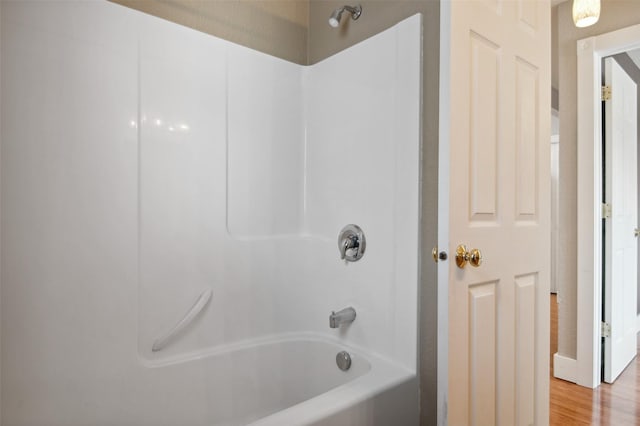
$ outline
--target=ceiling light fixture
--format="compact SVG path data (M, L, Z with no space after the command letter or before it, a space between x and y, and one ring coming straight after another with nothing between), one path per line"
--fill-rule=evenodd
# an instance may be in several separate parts
M576 27L587 27L593 25L598 21L600 14L600 0L573 0L573 10L572 8L573 20Z

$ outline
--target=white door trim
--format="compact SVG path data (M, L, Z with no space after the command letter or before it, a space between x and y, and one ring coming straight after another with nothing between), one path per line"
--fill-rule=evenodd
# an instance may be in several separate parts
M601 150L601 60L604 57L630 50L640 48L640 25L635 25L623 29L593 37L582 39L577 42L577 63L578 67L577 84L578 123L577 130L578 171L577 202L578 209L577 238L577 347L576 362L577 366L575 380L577 384L593 388L600 384L600 341L602 248L601 221L602 155Z
M450 135L451 115L450 102L448 93L451 86L451 61L450 57L451 33L451 2L440 2L440 55L439 62L440 66L439 101L439 132L438 155L438 246L448 252L449 242L449 193ZM437 271L437 319L438 323L437 348L437 425L444 426L448 425L448 420L449 334L449 273L448 262L438 262Z

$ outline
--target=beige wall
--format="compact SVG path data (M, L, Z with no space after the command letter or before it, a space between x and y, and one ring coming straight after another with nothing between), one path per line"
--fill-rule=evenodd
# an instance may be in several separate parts
M111 0L111 1L181 24L289 61L300 64L307 64L307 45L309 2L305 0L214 0Z
M315 63L343 49L392 26L405 18L418 13L423 13L423 76L422 167L422 203L421 292L419 304L421 314L420 327L421 425L436 424L437 406L436 401L437 383L436 379L437 303L436 268L431 256L431 250L437 243L437 176L438 154L439 22L439 4L438 0L401 1L360 0L363 10L361 17L356 21L352 21L349 16L344 14L340 28L333 28L328 25L327 21L333 9L342 6L346 2L332 0L322 1L312 0L310 4L309 17L309 63Z
M2 396L1 398L2 393L1 386L0 389L0 401L2 401ZM0 23L2 20L0 15L0 17ZM0 34L2 34L2 32L0 29ZM1 110L0 113L0 118L2 114L1 115ZM1 417L1 412L0 415L0 420L2 416ZM0 46L1 44L1 39L0 41ZM0 69L2 68L0 64ZM0 77L0 82L1 80L1 75ZM1 382L1 377L0 379L0 384ZM1 92L0 95L1 97ZM2 121L1 119L0 122ZM0 133L1 135L1 130ZM1 314L0 317L1 319ZM0 328L1 330L1 325ZM1 349L0 352L1 354ZM0 9L1 11L1 7ZM1 338L0 340L1 342Z
M551 83L552 87L551 100L551 107L558 110L559 106L559 101L558 82L559 78L558 53L558 7L556 6L551 8L551 68Z
M577 89L576 85L577 67L576 40L609 32L632 25L640 23L640 3L636 0L602 0L600 20L595 26L579 29L573 25L571 14L571 1L558 5L558 20L557 24L558 44L560 135L560 239L558 252L563 254L559 267L559 293L561 301L559 308L558 352L564 356L572 358L576 357L577 317L577 179Z

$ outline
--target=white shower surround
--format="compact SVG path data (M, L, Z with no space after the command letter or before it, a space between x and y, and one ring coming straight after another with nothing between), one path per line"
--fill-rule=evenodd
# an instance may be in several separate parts
M263 419L260 424L319 424L339 421L367 425L405 417L405 424L417 423L417 306L418 302L421 19L419 15L313 66L300 66L107 2L2 2L2 33L2 420L8 424L86 425L119 424L242 424L257 413L270 414L310 397L307 401ZM159 352L151 352L152 342L174 324L205 289L213 290L211 301L188 329ZM367 237L367 252L360 262L346 264L338 258L337 234L347 222L361 225ZM318 381L328 383L307 394L297 385L273 389L274 376L285 377L289 367L294 379L306 376L293 372L314 369ZM356 322L339 330L329 328L328 313L348 306L357 309ZM339 373L332 358L342 348L354 353L354 369L338 381L323 380ZM224 401L213 397L233 387L272 390L278 403L263 405L264 394L243 391ZM306 362L317 353L332 353L325 363ZM238 406L257 406L255 413L239 413Z

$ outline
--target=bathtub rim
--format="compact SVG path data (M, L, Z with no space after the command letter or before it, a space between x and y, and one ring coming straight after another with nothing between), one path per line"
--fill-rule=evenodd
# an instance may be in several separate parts
M150 359L142 357L138 354L137 358L140 365L146 368L151 369L174 366L184 363L204 360L238 351L248 350L281 343L300 342L318 342L330 344L357 356L369 364L369 372L379 362L394 365L408 373L415 374L418 369L411 369L398 363L385 355L372 351L365 347L346 342L340 338L328 334L308 331L310 332L291 332L265 335L257 338L245 339L230 343L195 351L168 356L160 359Z

